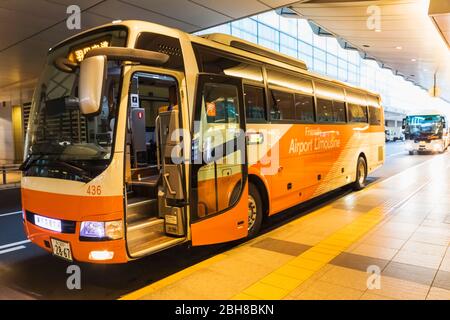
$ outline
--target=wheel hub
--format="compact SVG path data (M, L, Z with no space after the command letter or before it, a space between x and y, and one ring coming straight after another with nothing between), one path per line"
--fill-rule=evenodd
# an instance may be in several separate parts
M360 162L358 170L359 176L359 183L362 185L364 183L365 179L365 167L363 163L361 162Z
M250 230L253 226L256 220L257 214L257 207L255 199L250 195L248 195L248 230Z

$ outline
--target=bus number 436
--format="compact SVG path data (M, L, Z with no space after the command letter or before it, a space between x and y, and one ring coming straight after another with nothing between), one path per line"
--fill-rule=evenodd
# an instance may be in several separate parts
M87 190L87 194L95 196L96 195L101 195L102 192L101 187L100 185L91 185L93 186L88 186Z

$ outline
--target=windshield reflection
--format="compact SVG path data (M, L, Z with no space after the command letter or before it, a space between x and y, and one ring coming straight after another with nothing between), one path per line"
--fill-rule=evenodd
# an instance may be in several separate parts
M79 69L77 61L69 62L74 49L101 36L109 36L112 46L124 46L126 42L126 32L119 30L113 31L109 30L57 48L49 54L46 65L34 94L26 140L26 160L23 165L26 175L48 176L43 169L55 170L76 175L76 181L81 177L83 181L87 176L94 176L105 169L111 159L113 152L115 129L115 120L117 116L122 68L120 62L114 61L108 61L106 82L100 108L98 114L86 116L82 114L79 108L78 93ZM41 168L31 170L32 166Z

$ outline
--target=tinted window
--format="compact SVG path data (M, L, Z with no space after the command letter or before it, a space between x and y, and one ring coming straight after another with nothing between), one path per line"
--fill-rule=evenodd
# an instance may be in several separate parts
M270 90L271 103L270 116L272 120L295 120L294 98L293 94L285 92L274 90Z
M346 112L345 103L340 101L333 101L333 109L334 121L337 122L346 122Z
M224 52L213 50L195 44L193 45L198 65L200 71L215 74L224 74L232 76L240 77L256 81L263 81L262 71L261 67L256 64L250 63L243 58L236 56L232 56Z
M349 110L348 114L349 118L349 122L362 122L367 123L367 110L366 106L362 106L355 104L349 103L348 106L348 110Z
M184 63L180 43L178 39L164 35L146 32L140 34L137 40L135 45L136 49L140 49L158 52L163 53L169 55L169 59L164 65L166 68L179 70L184 71Z
M312 80L303 78L301 75L284 72L282 71L272 70L268 68L267 71L267 78L269 85L271 84L282 87L285 87L303 94L308 94L313 95L313 89Z
M371 125L381 125L381 109L376 107L370 106L369 107L369 121Z
M333 104L331 100L321 99L323 98L317 98L317 118L318 122L334 122L333 109Z
M247 121L252 122L264 122L266 118L265 112L264 93L264 89L259 87L244 85L244 96L246 112L246 117Z
M314 100L313 96L302 95L300 94L295 94L295 110L296 120L298 120L304 122L314 122Z

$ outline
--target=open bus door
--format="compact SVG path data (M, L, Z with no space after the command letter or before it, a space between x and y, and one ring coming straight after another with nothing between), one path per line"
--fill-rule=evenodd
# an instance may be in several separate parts
M245 130L245 112L243 98L242 80L238 78L219 75L199 74L197 82L192 138L191 181L191 235L192 245L206 245L224 242L246 237L248 229L248 193Z

